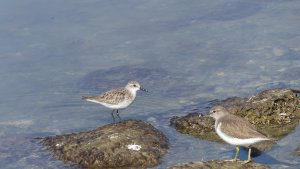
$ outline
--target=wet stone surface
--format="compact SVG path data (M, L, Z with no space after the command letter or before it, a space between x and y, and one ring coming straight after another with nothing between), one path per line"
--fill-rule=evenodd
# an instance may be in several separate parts
M213 141L222 142L222 141L217 135L214 130L214 122L213 118L204 115L200 113L191 113L186 116L182 117L173 117L171 120L171 125L173 125L176 129L176 130L181 132L185 134L189 134L206 140Z
M212 160L213 161L201 162L202 161L197 162L193 162L178 164L174 166L165 168L168 169L207 169L267 169L271 168L265 165L252 162L248 163L245 164L244 161L240 161L234 162L230 161Z
M298 91L291 89L273 89L269 90L266 90L250 97L246 102L243 98L241 103L235 104L231 106L227 107L230 112L239 116L243 117L251 123L255 125L268 135L275 138L282 138L294 129L298 124L300 117L300 101L297 95ZM227 104L226 101L223 103Z
M160 158L167 152L168 146L168 140L163 133L154 128L153 126L142 121L132 120L128 120L113 124L109 124L91 131L49 137L42 139L42 144L47 147L47 149L53 153L56 158L65 162L78 165L85 168L143 168L154 167L160 163Z
M218 105L225 106L231 113L244 118L259 129L263 133L270 137L280 139L295 129L299 122L300 116L300 110L299 99L297 96L298 91L290 89L273 89L269 90L266 90L250 97L251 98L246 98L234 97L223 100L216 100L211 103L211 106ZM186 134L190 134L199 138L212 141L223 142L217 135L214 130L214 123L213 119L200 113L192 113L182 117L173 117L171 120L171 124L179 131ZM251 155L259 154L260 152L268 149L272 146L273 142L266 142L255 144Z

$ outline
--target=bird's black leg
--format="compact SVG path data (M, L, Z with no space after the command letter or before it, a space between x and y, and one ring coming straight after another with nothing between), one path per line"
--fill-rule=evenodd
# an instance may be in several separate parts
M114 110L115 112L114 108L111 114L113 119L113 122L115 123Z
M118 119L119 117L120 122L121 120L121 119L119 115L118 109L117 108L117 114L116 112Z

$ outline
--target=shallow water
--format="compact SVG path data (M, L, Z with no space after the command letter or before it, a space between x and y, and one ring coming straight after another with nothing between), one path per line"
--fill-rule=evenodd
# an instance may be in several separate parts
M170 140L171 147L168 153L162 160L162 164L156 168L161 168L181 162L217 159L227 159L234 157L234 147L226 145L221 145L178 133L169 124L169 119L173 116L183 116L189 112L189 105L202 105L204 113L210 100L236 96L248 96L262 90L277 87L288 87L300 89L300 33L299 28L300 2L279 0L269 1L254 0L250 2L239 0L197 1L193 0L188 2L178 1L139 0L117 1L112 0L60 1L56 0L48 1L29 0L25 1L3 0L0 6L0 93L0 164L1 168L73 168L55 159L32 138L89 130L111 122L110 110L94 104L81 101L81 95L94 94L116 87L123 86L130 79L137 79L150 93L139 93L135 103L121 113L122 119L141 119L149 122L164 132ZM258 162L268 164L273 168L298 168L300 161L293 153L299 143L300 131L299 126L295 131L283 139L269 151L253 159ZM241 150L241 157L246 159L246 152Z

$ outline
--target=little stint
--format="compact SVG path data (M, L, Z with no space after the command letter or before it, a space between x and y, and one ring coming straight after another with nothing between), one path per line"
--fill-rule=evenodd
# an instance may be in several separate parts
M121 119L119 115L119 109L123 109L127 108L130 104L132 104L135 99L137 90L141 90L147 92L149 92L145 89L143 89L137 81L129 81L127 85L124 87L113 89L102 94L97 96L83 96L82 99L88 101L100 104L108 108L113 109L112 114L113 121L115 122L115 118L114 113L116 109L116 114L120 121L121 121Z

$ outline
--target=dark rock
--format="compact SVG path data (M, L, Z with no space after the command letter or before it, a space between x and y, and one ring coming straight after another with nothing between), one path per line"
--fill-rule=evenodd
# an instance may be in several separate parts
M191 113L186 116L182 117L178 117L176 116L172 118L171 119L171 126L175 126L176 130L182 132L180 133L188 134L207 140L212 141L223 142L218 136L214 130L214 122L213 118L204 115L200 113Z
M132 120L126 120L128 121L123 121L116 124L110 124L91 131L63 135L51 137L48 137L42 140L42 144L47 147L48 150L52 151L56 158L65 162L73 163L85 168L146 168L155 166L160 163L160 158L167 152L168 146L168 141L164 134L157 130L153 126L142 121Z
M246 101L243 98L243 104L231 106L227 107L230 112L239 116L243 117L252 124L258 127L264 133L272 137L277 138L281 138L285 136L295 128L298 124L300 117L300 109L299 104L300 102L297 96L298 91L290 89L273 89L269 90L266 90L255 95L251 97ZM227 104L226 101L223 103Z
M212 102L212 106L217 105L225 106L231 113L244 118L259 129L263 133L273 138L280 139L285 136L294 129L298 125L300 117L300 102L297 96L298 91L291 89L273 89L269 90L266 90L248 98L233 97L221 101L217 100ZM171 120L171 124L175 126L178 131L211 141L222 142L222 141L216 134L214 130L214 123L211 117L198 114L192 113L184 117L173 117ZM270 149L274 142L265 142L255 144L251 155L258 155L262 151Z
M230 161L212 160L213 161L201 162L202 161L197 162L193 162L178 164L174 166L165 168L168 169L268 169L271 168L265 165L252 162L248 163L246 163L243 161L235 161L237 162Z

